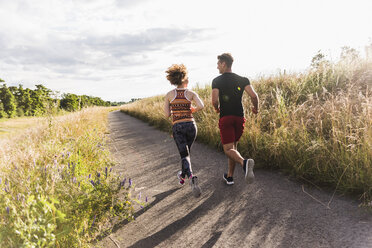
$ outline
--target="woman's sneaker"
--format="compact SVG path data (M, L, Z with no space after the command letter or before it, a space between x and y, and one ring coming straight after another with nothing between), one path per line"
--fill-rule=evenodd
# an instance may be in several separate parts
M252 159L248 159L244 160L243 168L245 176L245 180L247 184L253 183L255 178L253 171L254 167L254 160Z
M201 194L201 190L199 186L198 185L198 178L195 176L193 176L190 181L190 184L194 197L199 197Z
M223 178L226 182L227 185L233 185L234 184L233 177L227 177L227 173L224 173Z
M185 180L182 176L182 171L180 171L177 173L177 177L179 180L179 184L183 186L185 182Z

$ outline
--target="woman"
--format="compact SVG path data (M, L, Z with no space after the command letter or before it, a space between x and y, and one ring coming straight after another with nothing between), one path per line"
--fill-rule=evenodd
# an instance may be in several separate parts
M172 117L173 128L172 126L173 136L181 157L181 170L177 174L180 184L184 185L186 175L189 180L190 178L190 183L194 196L196 197L200 196L201 192L200 188L198 185L198 181L197 177L193 175L190 158L190 150L197 134L197 128L192 114L204 108L204 105L197 93L187 89L188 83L188 73L185 65L181 64L180 65L174 64L166 71L167 75L166 77L170 82L171 84L176 86L176 88L168 92L165 97L165 105L164 109L166 118ZM195 109L191 104L193 100L196 105Z

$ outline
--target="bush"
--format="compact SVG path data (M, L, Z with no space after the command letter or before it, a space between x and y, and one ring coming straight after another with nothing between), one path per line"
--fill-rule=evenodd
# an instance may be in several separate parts
M1 165L0 178L0 241L1 247L88 247L89 242L101 232L111 228L114 220L119 221L124 219L131 220L133 216L133 206L136 201L132 200L130 196L130 184L125 185L125 179L112 170L113 162L107 147L105 134L107 127L107 109L95 108L56 118L49 119L44 125L29 131L23 135L4 142L0 147L0 161Z

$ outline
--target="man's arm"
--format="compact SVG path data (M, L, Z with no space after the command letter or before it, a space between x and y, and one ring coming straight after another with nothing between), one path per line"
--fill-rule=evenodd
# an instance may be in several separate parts
M212 104L217 113L221 112L220 111L219 104L219 90L218 88L214 88L213 90L212 88Z
M251 101L253 105L252 112L256 114L258 113L258 106L259 100L258 96L253 87L254 86L248 85L245 87L245 91L247 92L251 99Z

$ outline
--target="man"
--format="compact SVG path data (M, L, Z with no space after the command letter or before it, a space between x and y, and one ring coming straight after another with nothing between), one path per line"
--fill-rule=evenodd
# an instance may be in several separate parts
M245 90L249 96L253 105L252 110L254 114L258 113L258 97L247 77L242 77L232 72L233 57L228 53L224 53L216 58L218 58L217 68L221 75L215 78L212 82L212 104L217 113L220 113L219 125L221 140L224 151L228 158L228 172L223 175L223 179L226 181L227 185L234 185L233 176L236 163L240 164L243 169L246 183L252 183L254 180L254 172L253 174L254 163L254 159L244 159L237 150L237 144L243 132L245 123L244 112L242 104L242 96Z

